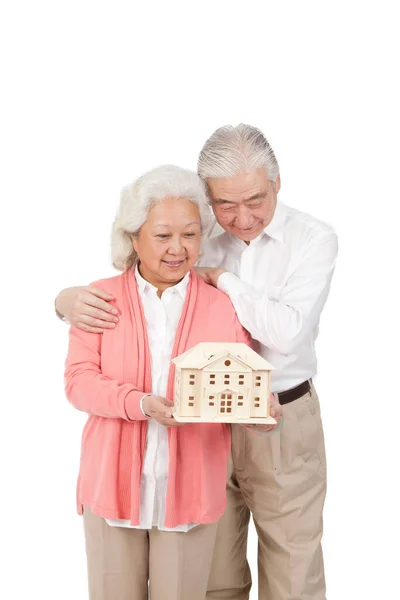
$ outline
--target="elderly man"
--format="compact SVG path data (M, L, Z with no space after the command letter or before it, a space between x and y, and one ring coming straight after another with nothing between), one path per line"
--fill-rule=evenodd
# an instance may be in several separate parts
M250 332L260 352L275 368L272 377L272 391L276 392L283 408L284 424L278 434L258 436L241 426L232 426L232 467L229 475L227 509L220 523L207 598L214 600L244 600L249 598L251 576L246 557L249 518L252 514L259 538L258 558L259 600L325 600L325 583L321 545L323 508L326 490L326 468L323 433L318 397L312 382L317 366L314 347L320 316L328 295L337 253L337 237L330 227L310 216L277 201L280 184L279 167L273 151L263 134L256 128L242 124L236 127L226 126L215 131L205 144L199 156L198 171L207 184L211 204L217 222L224 232L216 236L215 226L204 246L198 273L209 283L217 287L230 297L242 325ZM56 310L79 327L92 331L115 326L117 319L106 303L110 298L94 288L70 288L60 293L56 300Z

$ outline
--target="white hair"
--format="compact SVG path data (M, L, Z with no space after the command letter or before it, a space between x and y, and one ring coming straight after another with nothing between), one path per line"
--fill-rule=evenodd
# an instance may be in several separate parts
M205 143L198 159L198 173L203 180L210 178L223 178L232 177L242 172L249 172L259 168L264 168L270 180L275 183L279 173L279 166L273 150L263 133L258 129L252 126L243 124L236 126L228 125L217 129Z
M121 192L119 209L113 225L111 244L113 265L118 269L124 271L132 267L137 261L137 256L132 244L132 237L138 234L141 228L147 219L149 211L154 205L168 198L185 198L196 204L199 208L202 233L207 228L211 215L204 183L196 173L173 165L165 165L156 168L146 173L131 184L123 188Z

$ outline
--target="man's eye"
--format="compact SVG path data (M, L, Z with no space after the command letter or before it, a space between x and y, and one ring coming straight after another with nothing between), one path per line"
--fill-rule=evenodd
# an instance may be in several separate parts
M194 237L195 235L195 233L187 233L186 232L185 237Z
M156 237L160 239L166 239L170 236L167 234L158 234Z
M229 211L233 211L234 209L234 207L232 206L228 206L226 207L221 207L221 210L225 212Z

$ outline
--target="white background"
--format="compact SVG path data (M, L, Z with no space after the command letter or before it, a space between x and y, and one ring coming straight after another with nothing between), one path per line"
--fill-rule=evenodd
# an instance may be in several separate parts
M1 560L0 597L9 600L36 597L46 600L86 599L86 564L80 518L75 513L75 490L81 429L85 419L68 404L63 395L63 365L66 353L67 327L53 316L53 298L62 287L81 284L114 274L109 262L109 234L121 187L152 166L167 162L193 168L204 140L221 124L247 122L262 128L274 148L281 166L282 200L333 224L339 234L340 255L317 346L320 372L317 381L325 428L329 475L324 544L329 600L388 599L399 598L399 419L400 415L398 266L399 148L399 50L396 2L291 1L135 2L12 0L2 3L0 18L1 94L1 364ZM252 529L248 556L256 576L256 537ZM257 598L256 579L251 598Z

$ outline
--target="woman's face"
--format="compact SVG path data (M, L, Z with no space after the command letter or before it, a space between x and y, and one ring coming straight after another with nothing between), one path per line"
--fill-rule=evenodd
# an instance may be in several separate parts
M194 265L197 260L200 248L201 234L201 226L199 210L197 205L185 198L167 198L153 206L149 211L147 220L133 239L133 246L139 258L139 271L143 278L163 292L165 289L178 283Z

